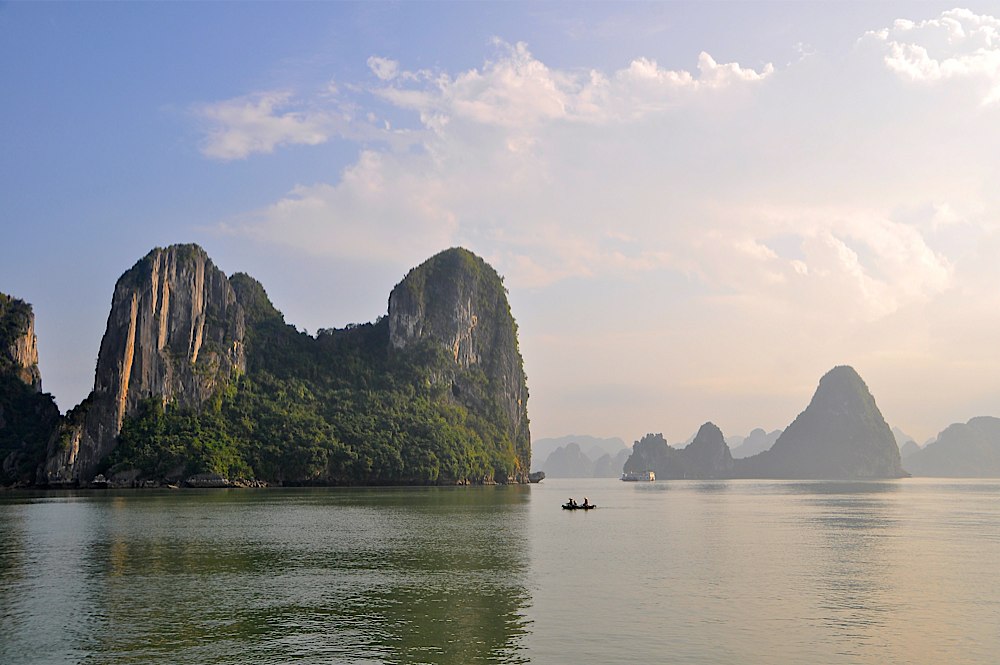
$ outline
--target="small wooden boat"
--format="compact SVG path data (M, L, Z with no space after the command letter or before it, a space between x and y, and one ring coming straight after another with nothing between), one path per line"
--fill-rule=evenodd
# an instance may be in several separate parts
M585 504L587 505L579 504L575 504L565 503L567 504L562 504L562 508L568 510L589 510L598 507L594 504Z

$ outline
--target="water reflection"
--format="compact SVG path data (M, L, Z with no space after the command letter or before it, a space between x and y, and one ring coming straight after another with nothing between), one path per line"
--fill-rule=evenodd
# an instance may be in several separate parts
M892 540L896 534L899 521L898 508L893 496L900 488L895 481L845 482L823 482L798 484L789 489L799 493L811 509L808 514L809 528L819 537L815 583L815 591L821 626L827 630L840 655L855 657L870 656L873 651L884 644L884 631L897 608L894 603L895 579Z
M17 612L13 611L20 586L25 576L24 563L20 553L24 551L24 538L20 515L14 511L0 510L0 662L11 662L4 646L8 641L8 637L23 630L23 617Z
M790 493L808 495L845 495L894 493L901 490L900 480L859 480L855 481L839 480L823 480L821 481L789 482L781 483L778 487Z
M62 524L73 541L79 575L69 580L34 578L26 592L58 599L60 582L78 590L72 614L46 603L31 605L4 597L4 615L31 612L70 624L69 630L53 631L55 643L45 656L26 648L33 640L30 615L23 623L4 627L3 640L15 662L149 663L154 662L275 663L304 658L310 662L449 663L526 663L520 642L526 633L525 608L532 602L525 581L528 564L525 529L527 493L520 488L430 488L389 491L324 490L108 495L89 498L73 506L82 510L77 529ZM8 547L6 535L0 555L5 571L23 566L34 543L25 542Z
M717 493L728 492L733 485L732 481L728 480L711 480L709 481L697 481L693 482L693 488L696 492L703 493Z

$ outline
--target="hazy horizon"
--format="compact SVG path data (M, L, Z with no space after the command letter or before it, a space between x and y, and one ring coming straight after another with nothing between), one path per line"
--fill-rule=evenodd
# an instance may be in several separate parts
M865 380L887 421L922 443L953 423L997 413L1000 390L1000 261L1000 10L992 3L745 3L469 3L171 4L7 3L0 9L0 78L6 98L0 114L7 140L0 161L5 256L0 265L0 290L34 305L43 384L65 412L87 396L116 278L155 246L197 241L227 275L244 270L259 280L289 322L309 331L373 320L385 313L388 293L408 270L446 247L462 245L488 260L505 279L527 372L533 440L578 433L633 441L653 431L678 444L710 420L728 436L784 428L806 407L821 376L835 365L852 365Z

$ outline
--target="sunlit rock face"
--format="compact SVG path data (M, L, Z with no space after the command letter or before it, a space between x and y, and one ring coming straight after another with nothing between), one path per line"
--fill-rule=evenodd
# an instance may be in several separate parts
M165 249L155 248L117 281L106 329L99 352L93 393L73 412L60 435L52 441L38 481L47 484L89 482L97 464L113 449L124 418L133 414L141 400L152 397L184 407L197 407L234 374L245 371L244 313L225 274L214 265L203 250L195 245L175 245Z
M15 376L37 392L41 392L42 387L38 361L37 341L35 333L35 319L31 306L16 298L0 293L0 372Z
M409 272L390 294L388 315L390 343L393 349L403 349L421 342L429 342L442 349L453 363L436 380L451 382L454 399L473 410L481 413L492 407L487 402L493 402L504 413L504 426L516 449L519 465L514 480L526 483L530 460L530 441L527 408L528 391L517 339L517 330L501 278L485 261L465 249L453 248L437 254Z
M745 477L857 479L903 477L907 475L901 466L899 450L892 433L868 388L856 371L848 366L838 366L823 376L809 405L781 434L770 450L736 462L737 475Z

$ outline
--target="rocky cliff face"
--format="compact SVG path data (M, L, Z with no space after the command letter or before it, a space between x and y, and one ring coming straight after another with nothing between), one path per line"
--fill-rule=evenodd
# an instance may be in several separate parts
M37 341L34 326L34 315L29 304L0 292L0 372L14 375L37 392L41 392L41 377L38 365Z
M502 281L498 274L480 258L462 248L453 248L440 253L409 272L390 294L388 318L390 343L393 349L404 349L419 342L428 341L443 348L453 362L452 370L439 377L439 381L450 381L455 400L481 413L490 410L487 401L492 401L502 411L504 428L515 446L519 463L516 480L526 483L530 459L530 446L527 407L528 394L522 359L517 344L517 328L511 313Z
M197 407L236 372L245 371L244 314L226 275L214 266L202 248L194 245L177 245L151 252L117 280L111 310L98 357L94 390L85 402L70 414L70 421L49 446L48 458L38 481L48 484L88 482L100 460L113 449L124 418L134 413L141 400L152 398L184 407Z
M0 293L0 486L27 485L33 481L37 467L43 459L47 443L61 416L50 394L41 393L41 378L38 366L37 344L34 329L34 317L30 304Z
M746 477L861 479L868 478L893 478L907 475L901 466L899 451L894 438L865 383L853 368L840 365L823 376L809 405L779 437L770 450L737 462L737 474Z

